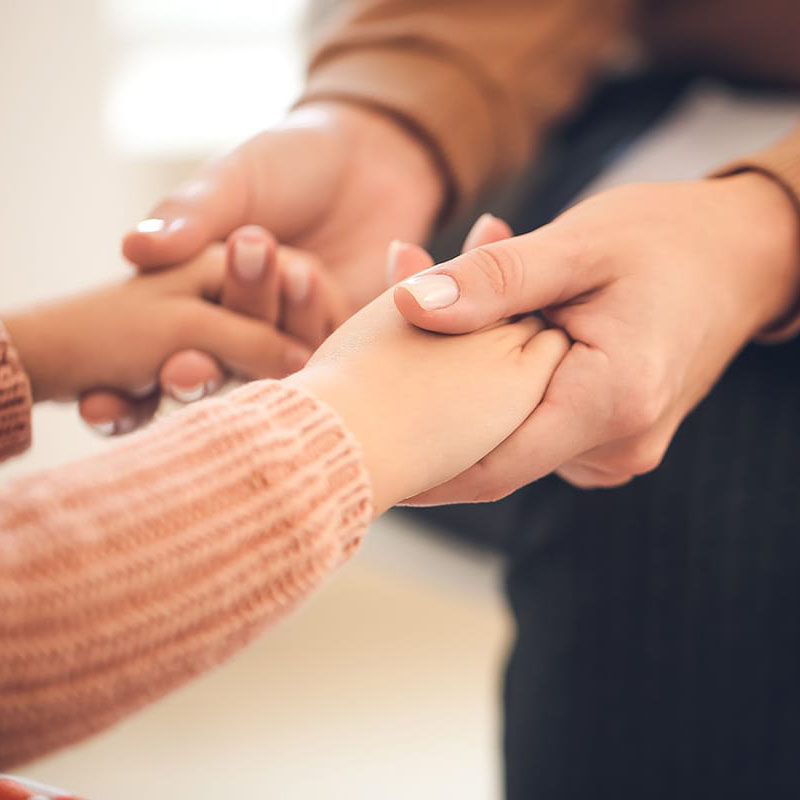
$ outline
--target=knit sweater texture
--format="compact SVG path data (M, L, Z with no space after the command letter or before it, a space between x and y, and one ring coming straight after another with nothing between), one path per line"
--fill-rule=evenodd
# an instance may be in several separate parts
M310 394L274 381L261 381L172 415L102 455L19 479L0 490L0 768L22 763L98 731L224 660L293 608L356 549L372 516L371 490L358 445L333 411ZM15 449L20 437L16 423L7 426L3 453ZM21 374L9 368L6 379L8 397L19 390Z

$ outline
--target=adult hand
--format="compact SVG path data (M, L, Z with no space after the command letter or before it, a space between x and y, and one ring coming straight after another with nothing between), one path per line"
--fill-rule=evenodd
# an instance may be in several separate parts
M281 125L261 133L227 155L206 165L195 178L162 201L139 226L124 237L123 254L143 270L177 264L200 252L210 242L222 239L242 225L255 224L266 228L280 243L295 246L316 257L342 289L341 304L352 312L380 293L386 285L384 258L388 243L397 236L414 242L424 239L441 208L444 191L442 178L427 149L398 123L383 114L341 103L307 105L290 113ZM216 363L201 353L174 356L161 374L171 394L195 398L221 382L222 373ZM90 408L93 422L105 414L141 419L146 415L134 412L135 399L93 392L82 406L83 417ZM239 292L238 310L264 319L258 293Z
M709 391L734 356L758 332L790 310L800 288L800 256L796 212L780 186L755 172L729 178L668 184L630 185L593 196L533 233L478 248L403 282L394 289L396 306L412 324L433 331L461 334L514 314L540 310L548 321L568 332L573 344L553 377L543 401L519 430L477 465L446 484L416 497L418 503L494 500L553 471L579 487L614 487L658 466L680 422Z
M371 481L376 513L464 471L497 446L521 424L540 401L553 372L569 346L566 336L559 330L543 330L544 323L531 314L516 321L497 324L464 336L438 336L408 325L393 305L391 291L387 291L345 322L316 351L305 368L286 379L285 383L306 386L339 413L358 441Z

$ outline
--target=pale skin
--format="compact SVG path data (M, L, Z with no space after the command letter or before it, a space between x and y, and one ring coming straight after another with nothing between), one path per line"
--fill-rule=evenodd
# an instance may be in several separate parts
M538 231L479 248L400 284L395 290L396 305L408 320L426 329L449 333L463 333L505 316L537 310L571 336L572 346L553 378L542 404L517 432L477 466L449 483L414 499L421 504L496 499L553 471L579 487L613 487L658 467L679 424L710 390L741 347L792 309L800 292L800 246L796 211L780 186L762 175L747 173L725 179L625 186L590 198ZM454 294L447 298L440 275L454 279ZM434 303L426 301L426 283L437 280Z
M371 481L376 513L459 474L495 448L525 420L543 396L549 380L568 347L566 336L530 316L512 323L504 322L465 336L448 337L422 331L403 321L388 290L341 326L288 382L305 386L336 410L360 444ZM164 360L181 347L206 348L230 369L245 374L263 371L265 323L221 307L212 300L236 293L229 256L238 240L270 239L267 234L250 228L235 232L226 252L221 246L210 246L201 256L176 269L139 277L70 299L4 317L4 321L30 378L35 399L74 399L90 386L105 385L131 394L154 381ZM273 282L271 296L263 294L261 300L279 316L290 301L279 282ZM405 251L396 267L405 273L415 270L424 251ZM279 263L290 264L300 253L289 251L275 254Z
M724 179L630 186L596 196L561 216L554 224L438 267L455 275L461 298L449 308L425 311L404 288L397 291L397 304L410 322L441 332L469 330L513 313L541 310L575 340L540 409L516 435L471 472L419 500L429 502L495 499L553 470L575 485L586 487L616 486L657 467L681 421L712 387L729 362L749 340L790 311L797 301L800 264L796 211L785 192L768 176L749 173ZM152 213L166 220L163 233L132 232L125 240L125 253L144 268L171 263L244 223L263 224L281 240L307 245L330 275L343 282L342 293L358 303L361 290L368 295L382 276L383 248L390 237L418 243L433 224L445 193L443 180L422 143L388 117L333 103L304 126L293 124L261 135L203 173L201 193L177 193ZM308 162L291 163L293 148L318 143ZM295 171L292 191L285 195L283 176ZM258 201L243 205L225 200L250 196ZM173 232L168 225L177 218L185 222ZM282 200L293 216L281 216ZM297 199L312 196L308 209Z
M308 105L290 113L280 126L260 133L230 153L204 167L197 176L153 208L144 224L127 233L122 246L125 256L143 271L186 261L212 242L225 240L233 231L249 224L265 227L280 243L302 249L332 280L319 279L326 285L323 300L352 313L386 289L385 263L387 246L394 238L421 243L430 232L444 200L442 178L427 150L407 131L381 114L355 106L319 103ZM192 389L221 383L225 372L213 358L197 353L177 356L166 363L160 377L161 386L170 394L175 384ZM123 416L143 421L148 415L132 396L119 393L96 393L80 408L86 421L95 423ZM258 294L252 294L239 309L258 317L267 316ZM283 346L271 345L275 361L283 364ZM274 368L258 377L277 377Z

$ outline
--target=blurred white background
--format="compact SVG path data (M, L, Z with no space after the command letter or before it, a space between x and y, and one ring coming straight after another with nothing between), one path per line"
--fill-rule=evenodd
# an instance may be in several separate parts
M498 594L499 565L437 542L391 520L376 525L364 551L306 607L227 665L93 740L19 771L97 800L253 797L306 798L490 798L499 796L497 700L500 666L510 629ZM199 159L244 138L279 116L299 89L301 56L297 35L303 5L295 0L227 0L223 3L183 0L0 0L0 253L2 260L1 310L125 276L127 268L119 255L120 234L147 212L149 205L189 174ZM38 466L53 464L107 446L80 425L73 407L48 406L35 410L35 446L29 454L3 467L3 479Z

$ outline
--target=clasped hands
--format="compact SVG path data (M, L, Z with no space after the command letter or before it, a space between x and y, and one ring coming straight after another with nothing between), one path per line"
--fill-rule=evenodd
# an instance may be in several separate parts
M391 256L394 278L402 281L392 292L396 308L417 328L449 334L473 331L532 310L569 337L569 350L557 366L542 401L500 444L460 475L412 499L420 503L494 500L552 471L580 487L617 486L658 466L680 422L705 396L744 344L793 309L798 294L800 249L795 208L779 185L761 174L745 173L728 178L675 183L631 185L595 195L537 231L515 237L497 219L482 217L459 258L436 267L415 245L394 245ZM230 230L232 219L269 222L269 229L318 258L308 270L321 298L318 308L334 308L316 338L374 294L384 280L385 244L392 235L419 241L425 236L441 200L433 168L417 144L387 121L349 110L322 123L306 120L261 135L203 174L201 182L158 208L164 227L133 232L125 242L126 254L145 268L179 259ZM290 176L280 171L296 147L316 155L330 169ZM519 384L497 398L497 412L526 386ZM241 208L242 174L247 173L251 208ZM242 295L239 309L253 314L253 294ZM485 419L475 412L464 424L465 433ZM285 190L281 205L269 191L274 184ZM469 412L469 397L462 395L456 402ZM419 380L429 379L422 359ZM301 336L304 322L289 329Z

